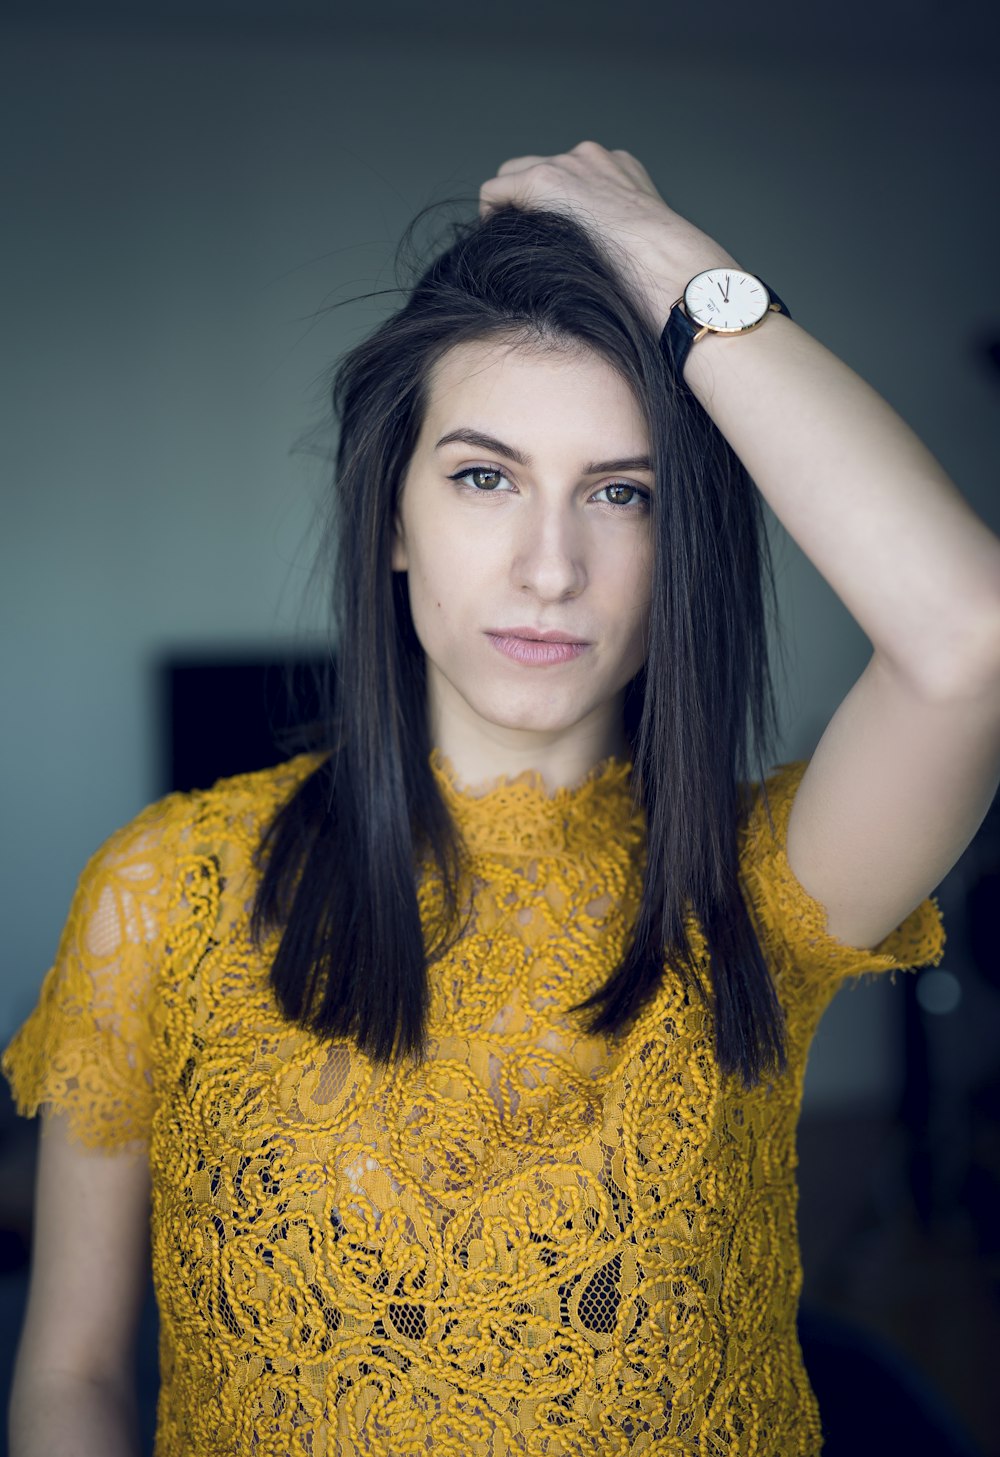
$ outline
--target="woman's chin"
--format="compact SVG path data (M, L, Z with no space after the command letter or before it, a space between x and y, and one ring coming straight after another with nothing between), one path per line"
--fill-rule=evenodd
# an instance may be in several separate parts
M580 683L556 685L504 683L495 681L462 683L432 670L428 677L430 716L437 735L443 739L472 735L494 743L522 739L526 748L532 740L541 746L559 738L581 734L588 740L621 723L623 690L595 699L593 688L585 694Z
M593 716L593 705L541 704L536 702L512 704L508 702L492 702L475 707L476 715L490 727L509 733L549 739L578 730L583 722Z

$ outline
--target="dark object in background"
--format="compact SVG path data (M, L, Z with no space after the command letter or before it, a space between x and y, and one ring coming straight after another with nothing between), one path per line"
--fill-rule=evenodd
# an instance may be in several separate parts
M823 1311L801 1306L798 1318L798 1332L804 1363L819 1406L824 1437L823 1457L884 1457L888 1454L904 1454L908 1457L983 1457L982 1450L971 1441L948 1406L900 1351L863 1328Z
M322 655L276 658L263 652L259 655L171 654L157 668L160 740L159 793L211 787L219 778L266 768L288 757L295 749L287 743L293 729L316 720L320 709L315 675L329 662Z

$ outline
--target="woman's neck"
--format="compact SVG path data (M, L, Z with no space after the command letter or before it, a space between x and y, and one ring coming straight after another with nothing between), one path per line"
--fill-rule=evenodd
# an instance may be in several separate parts
M631 755L624 729L620 704L604 705L579 723L557 731L530 730L489 723L478 716L461 700L451 703L449 694L445 702L433 695L429 706L431 743L450 764L457 786L470 791L484 790L501 777L513 778L529 769L537 772L548 791L579 785L597 765L611 758L627 761Z

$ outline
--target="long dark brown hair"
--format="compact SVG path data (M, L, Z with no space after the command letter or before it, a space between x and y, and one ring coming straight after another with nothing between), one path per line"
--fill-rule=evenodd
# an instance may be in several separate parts
M461 342L494 338L586 346L608 362L631 388L647 425L655 483L651 520L655 543L648 659L625 693L625 726L633 763L633 790L647 817L647 859L641 901L622 961L605 985L577 1008L588 1032L613 1036L633 1020L666 975L678 976L712 1008L719 1067L749 1087L786 1066L783 1015L738 881L737 834L752 762L759 778L778 722L769 666L765 586L774 608L773 570L758 492L730 445L668 364L656 331L620 269L582 225L562 213L510 205L450 226L449 240L413 285L405 303L338 364L332 394L339 435L326 545L335 624L343 648L332 650L322 723L311 745L326 756L276 815L261 843L262 874L252 912L255 937L282 929L270 977L286 1016L328 1039L349 1038L376 1060L421 1055L429 1000L427 966L461 935L458 895L461 840L434 779L425 703L425 660L410 614L406 576L391 570L392 525L399 493L424 418L429 371L445 352ZM439 925L422 925L417 898L418 866L429 859L442 876L445 910ZM711 987L703 985L684 925L688 904L699 918L710 952Z

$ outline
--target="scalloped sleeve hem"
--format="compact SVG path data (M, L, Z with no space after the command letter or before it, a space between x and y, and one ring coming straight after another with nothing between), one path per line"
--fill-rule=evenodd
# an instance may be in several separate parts
M17 1115L33 1119L41 1111L67 1115L71 1136L76 1142L93 1149L114 1150L147 1144L152 1112L152 1097L137 1088L131 1069L122 1067L121 1048L113 1037L97 1035L73 1045L39 1005L17 1031L0 1058L0 1070L8 1082ZM99 1069L98 1077L91 1075L94 1068Z
M172 795L153 804L109 838L89 860L77 883L55 961L44 978L36 1005L0 1055L0 1071L8 1081L18 1115L35 1118L41 1108L67 1116L72 1137L89 1148L116 1149L147 1142L155 1104L151 1028L156 979L162 957L168 909L174 887L175 841L188 816L186 796Z
M792 965L801 977L820 978L833 990L840 981L867 973L917 968L941 963L946 937L940 905L932 894L919 903L892 932L871 948L857 948L840 940L828 932L826 908L806 891L792 871L786 855L787 827L793 800L808 763L800 759L780 766L765 779L771 824L760 785L753 785L753 798L741 836L740 856L741 876L768 952L786 970Z

